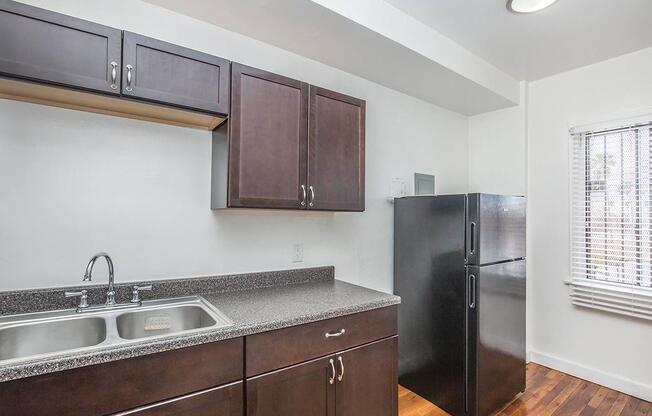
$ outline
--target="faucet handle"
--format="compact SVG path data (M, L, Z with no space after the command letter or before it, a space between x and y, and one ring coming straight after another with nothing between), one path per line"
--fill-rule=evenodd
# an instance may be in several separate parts
M80 301L77 309L81 309L89 307L88 303L87 290L82 290L74 292L66 291L64 294L66 298L79 296L80 297Z
M151 291L153 288L151 284L149 285L141 286L135 285L133 286L131 303L141 303L140 295L140 291Z

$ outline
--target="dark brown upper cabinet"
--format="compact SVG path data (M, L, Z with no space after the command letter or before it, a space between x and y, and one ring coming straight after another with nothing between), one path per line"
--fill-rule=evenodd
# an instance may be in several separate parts
M228 151L229 159L218 162L228 166L228 197L228 207L289 208L299 209L306 202L302 195L307 192L305 175L307 151L308 84L261 70L234 63L232 63L232 91L228 138L216 132L214 137L219 137L222 144L228 141L228 149L223 149L224 154Z
M121 42L122 34L120 30L42 9L7 0L0 0L0 71L2 75L116 95L120 95Z
M231 74L231 108L229 121L215 131L213 139L212 204L213 209L229 207L364 211L364 145L365 101L309 85L303 82L261 70L233 63Z
M327 210L364 211L365 205L364 196L365 176L365 101L310 85L310 108L308 149L309 153L308 164L309 208Z
M188 127L212 130L224 121L229 109L229 62L221 58L127 32L117 29L8 0L0 0L0 97L85 111Z
M218 57L133 33L125 31L123 37L122 94L129 97L135 97L155 102L221 114L228 114L229 86L229 61Z

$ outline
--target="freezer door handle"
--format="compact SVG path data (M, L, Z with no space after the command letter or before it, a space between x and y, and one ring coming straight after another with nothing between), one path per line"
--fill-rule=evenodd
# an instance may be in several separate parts
M471 309L475 309L476 305L476 277L474 274L470 274L469 277L469 308Z
M471 221L470 226L470 233L469 254L471 255L475 254L475 243L476 237L475 239L476 229L476 223Z

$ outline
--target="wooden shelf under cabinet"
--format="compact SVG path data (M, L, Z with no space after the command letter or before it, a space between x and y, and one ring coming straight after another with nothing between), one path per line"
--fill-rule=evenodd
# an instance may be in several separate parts
M213 130L224 121L224 117L150 103L88 92L26 81L22 81L4 78L0 78L0 98L15 100L114 116L205 130Z

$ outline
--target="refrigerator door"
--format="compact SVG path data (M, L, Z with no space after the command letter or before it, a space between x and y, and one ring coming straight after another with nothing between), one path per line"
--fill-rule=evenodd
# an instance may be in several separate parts
M486 194L469 194L467 201L467 265L481 265L516 259L525 258L526 236L526 197Z
M402 297L398 319L399 345L399 382L407 388L419 394L455 416L465 415L465 312L465 277L464 254L465 195L446 195L433 197L408 197L395 200L394 257L394 292Z
M469 335L469 404L470 416L486 416L501 408L512 400L516 395L525 390L525 355L526 283L525 279L526 269L525 260L515 261L485 266L467 266Z

